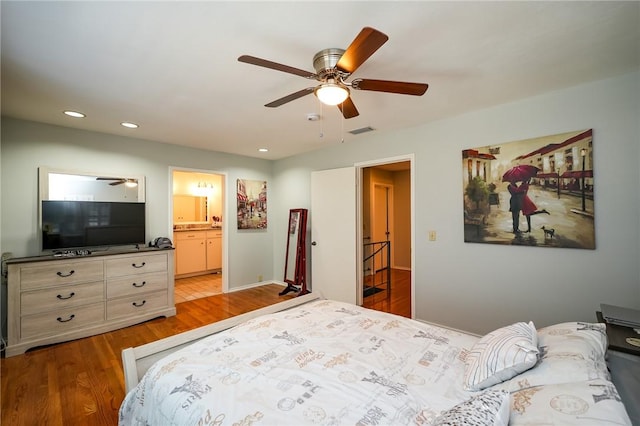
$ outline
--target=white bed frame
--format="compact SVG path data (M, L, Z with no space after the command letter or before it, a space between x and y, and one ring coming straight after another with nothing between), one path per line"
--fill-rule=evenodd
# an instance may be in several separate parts
M322 299L320 295L310 293L305 295L292 298L276 304L252 311L172 336L133 348L126 348L122 352L125 386L126 394L137 385L144 374L154 363L173 352L179 349L208 336L233 327L250 319L263 315L286 310L315 300Z

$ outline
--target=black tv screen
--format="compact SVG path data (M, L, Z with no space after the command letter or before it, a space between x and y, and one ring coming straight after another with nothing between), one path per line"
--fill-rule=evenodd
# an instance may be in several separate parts
M145 244L145 203L123 202L67 201L52 200L42 201L41 211L42 219L42 250L57 250L79 248L139 244Z

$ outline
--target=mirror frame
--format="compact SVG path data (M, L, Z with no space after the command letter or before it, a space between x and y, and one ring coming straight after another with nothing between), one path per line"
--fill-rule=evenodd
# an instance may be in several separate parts
M118 179L120 173L104 173L92 171L84 171L65 169L57 169L44 166L38 167L38 182L39 186L38 197L38 204L41 205L42 200L49 200L49 189L50 191L49 178L50 173L57 174L74 175L86 177L113 176ZM137 191L138 189L137 200L134 202L145 203L145 190L146 186L145 177L142 175L129 175L121 178L126 179L136 179L138 182Z
M59 169L42 166L38 168L38 226L38 246L42 248L42 200L49 200L49 189L50 191L49 178L49 174L58 174L75 175L85 177L113 176L118 179L117 173L102 173L90 172L66 169ZM145 198L145 192L146 184L144 175L128 175L125 179L137 179L138 183L138 199L134 202L141 203L146 203ZM117 200L113 202L125 202Z
M307 209L291 209L289 213L289 218L287 226L287 242L285 258L284 278L284 282L288 284L287 288L280 293L281 295L291 291L300 291L300 294L306 294L306 249ZM293 270L293 279L287 278ZM295 264L290 266L290 258ZM292 255L292 250L295 250L295 255ZM291 246L295 243L295 247Z

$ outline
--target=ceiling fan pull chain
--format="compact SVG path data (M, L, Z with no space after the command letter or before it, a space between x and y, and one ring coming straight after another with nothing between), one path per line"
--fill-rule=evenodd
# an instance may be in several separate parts
M341 118L341 143L344 143L344 124L345 120L344 113L344 103L342 103L341 106L342 111Z
M318 100L318 102L320 106L320 130L319 137L322 138L323 138L324 134L324 130L323 115L323 103Z

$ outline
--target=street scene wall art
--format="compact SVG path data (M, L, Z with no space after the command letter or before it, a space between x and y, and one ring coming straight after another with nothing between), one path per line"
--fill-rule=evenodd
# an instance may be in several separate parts
M593 129L589 129L526 140L463 150L462 155L463 170L464 234L465 242L529 246L595 249L593 147Z
M258 180L237 179L237 229L267 229L267 182Z

